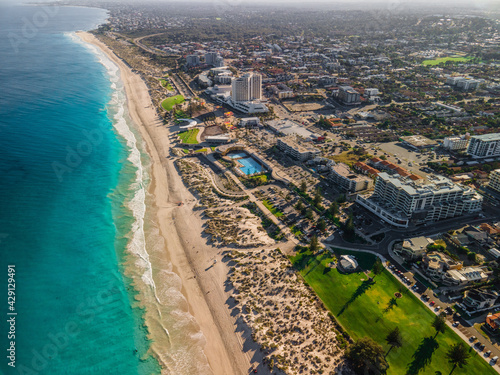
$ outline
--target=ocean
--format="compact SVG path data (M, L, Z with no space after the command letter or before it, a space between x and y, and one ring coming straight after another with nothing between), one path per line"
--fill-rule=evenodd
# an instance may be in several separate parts
M73 375L98 374L159 374L162 370L154 352L168 359L163 365L163 374L183 375L210 373L201 347L205 342L193 318L186 312L185 301L179 292L181 285L166 263L155 270L149 261L146 239L153 242L157 253L164 247L154 224L146 211L148 202L149 162L142 143L127 114L126 99L116 66L95 48L82 42L73 31L93 29L107 18L107 12L103 9L50 6L0 6L0 346L0 374L69 374ZM148 307L155 324L166 332L168 346L154 346L148 327ZM162 280L161 291L166 300L158 298L153 272Z

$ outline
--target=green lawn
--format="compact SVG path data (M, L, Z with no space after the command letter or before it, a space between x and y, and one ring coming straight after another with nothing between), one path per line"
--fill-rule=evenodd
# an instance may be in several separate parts
M168 98L163 101L161 105L162 105L163 109L169 111L173 109L174 105L184 102L184 97L181 95L177 95Z
M403 337L404 343L402 348L392 350L386 358L390 366L387 375L422 374L449 374L452 368L445 356L451 345L462 340L449 328L435 338L435 331L431 325L434 315L420 300L407 290L399 300L393 297L402 284L386 269L371 282L363 272L348 274L340 274L337 270L326 267L334 258L327 252L313 257L308 250L291 258L293 264L347 331L355 340L368 335L389 351L385 338L389 331L398 326ZM453 375L497 374L472 348L469 363L465 368L455 368ZM354 254L363 269L371 269L376 256L354 252L342 251L341 254Z
M442 62L443 64L447 61L460 62L464 62L472 59L472 57L441 57L443 58L438 58L430 60L425 60L421 63L424 65L429 65L434 66L432 65L437 65Z
M263 200L262 202L265 207L268 208L271 213L275 216L279 218L279 217L283 216L283 212L282 212L276 208L274 206L271 202L267 200Z
M207 148L203 148L201 149L194 152L196 153L203 153L207 151Z
M198 142L196 138L199 131L198 127L193 129L190 129L186 131L182 132L178 134L182 143L187 144L198 144Z

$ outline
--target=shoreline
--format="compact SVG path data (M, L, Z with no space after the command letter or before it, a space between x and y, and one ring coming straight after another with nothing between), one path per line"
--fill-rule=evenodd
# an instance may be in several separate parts
M181 284L179 288L187 303L186 311L197 321L190 325L199 326L205 343L203 351L213 374L222 374L233 375L247 373L251 365L252 351L258 351L258 347L246 348L244 353L241 335L235 331L236 327L234 320L226 306L228 296L223 286L227 276L227 270L220 260L222 259L221 250L206 244L206 240L202 236L202 220L199 214L191 210L197 201L184 185L172 161L167 158L170 150L169 129L162 122L153 106L147 86L141 77L130 69L112 50L90 33L77 31L76 35L85 42L93 45L103 52L119 68L121 80L126 93L129 113L145 143L151 164L151 182L148 189L155 207L147 207L148 212L153 211L153 219L165 244L155 255L148 247L156 283L160 289L163 279L163 270L152 263L160 264L171 263L172 272L180 278ZM169 353L164 353L160 345L154 345L158 341L166 341L161 336L168 336L160 322L155 321L147 325L152 342L151 349L165 372L169 359ZM207 266L212 265L214 258L218 261L217 266L207 271ZM177 202L185 202L180 207Z

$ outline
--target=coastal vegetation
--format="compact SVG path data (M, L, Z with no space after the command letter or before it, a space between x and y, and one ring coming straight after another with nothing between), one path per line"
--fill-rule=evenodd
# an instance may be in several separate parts
M334 373L343 366L343 348L348 344L341 328L320 302L313 292L294 271L285 255L278 249L261 249L263 250L239 252L234 250L227 252L223 260L230 266L229 279L234 289L233 297L229 304L233 313L242 318L238 320L252 329L252 339L260 344L265 354L263 364L276 374L278 369L289 375L302 374L323 374Z
M344 254L354 255L363 271L347 274L341 273L335 268L330 267L335 256L327 251L317 255L304 249L291 259L294 266L306 281L316 292L323 302L343 326L353 339L358 340L368 336L387 350L386 360L389 365L387 375L434 373L451 367L448 361L447 354L454 345L463 341L448 327L438 322L435 314L423 305L418 298L404 289L401 299L396 297L401 288L401 283L384 268L375 278L373 270L377 259L374 255L340 250L336 251L337 255ZM495 374L494 370L473 351L468 365L454 370L454 374L472 375L477 374ZM400 338L394 342L394 333L390 338L391 342L386 341L397 326L400 330ZM395 342L402 344L397 350L390 350Z

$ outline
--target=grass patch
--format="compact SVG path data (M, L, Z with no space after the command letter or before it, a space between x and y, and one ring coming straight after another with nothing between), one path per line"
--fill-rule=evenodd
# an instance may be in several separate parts
M401 283L385 269L371 281L364 272L341 274L336 268L331 269L327 266L334 258L328 251L315 256L306 250L291 258L292 263L354 340L367 336L378 342L388 351L389 347L385 341L387 334L397 326L400 330L403 337L403 347L390 351L386 359L390 365L387 375L449 373L452 367L444 356L452 345L462 341L448 326L444 333L435 336L435 332L431 325L435 315L415 296L405 290L403 297L399 299L394 298L394 294L400 290ZM493 374L497 373L485 362L481 359L475 350L470 350L471 357L468 365L461 369L457 367L452 374L456 375ZM344 251L337 251L337 257L341 254L354 254L361 268L371 270L375 261L375 255Z
M182 149L182 150L185 154L189 154L190 150L186 149Z
M275 208L273 204L267 200L263 200L262 202L265 207L268 208L271 213L278 218L282 216L283 216L283 212L282 212L276 208Z
M299 229L295 226L291 227L290 229L294 236L295 235L299 240L303 234L300 229Z
M165 99L162 103L162 108L166 110L167 111L171 111L175 105L184 102L185 98L181 95L177 95Z
M336 155L333 155L332 158L336 163L340 162L348 165L351 166L360 160L360 155L358 155L351 151L345 151L340 154Z
M198 144L197 137L199 130L198 128L193 128L195 129L190 129L186 131L179 133L179 137L182 143L187 144Z
M430 60L425 60L421 63L426 66L432 66L437 65L440 63L446 63L447 61L458 62L465 62L470 60L474 58L471 57L440 57L442 58L437 58Z
M207 150L207 148L205 148L195 151L195 153L200 153L208 151Z

